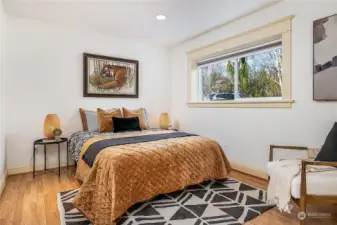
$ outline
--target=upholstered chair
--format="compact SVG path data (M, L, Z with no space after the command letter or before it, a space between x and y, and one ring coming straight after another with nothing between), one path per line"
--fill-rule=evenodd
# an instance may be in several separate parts
M298 158L302 159L302 166L300 174L293 178L291 185L291 195L293 200L299 207L301 212L306 213L306 208L308 204L337 204L337 169L328 171L320 172L306 173L307 165L326 166L333 166L337 167L337 162L328 162L314 161L320 149L311 149L306 147L290 146L281 146L271 145L270 148L269 162L267 164L267 172L269 177L272 173L276 158L284 160ZM300 220L300 225L305 225L305 219ZM291 156L289 158L284 156ZM274 157L277 155L278 153L278 157Z

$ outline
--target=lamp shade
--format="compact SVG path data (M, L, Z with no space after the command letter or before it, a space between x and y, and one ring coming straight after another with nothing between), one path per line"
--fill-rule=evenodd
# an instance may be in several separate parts
M168 129L170 125L170 119L168 113L163 113L160 115L159 126L162 129Z
M44 124L44 133L45 137L49 138L50 139L54 137L53 132L56 129L60 129L60 121L57 115L55 114L48 114L45 119Z

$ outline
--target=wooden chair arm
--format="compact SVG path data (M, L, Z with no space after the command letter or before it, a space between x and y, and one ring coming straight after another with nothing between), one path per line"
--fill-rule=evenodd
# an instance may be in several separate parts
M274 145L270 145L270 148L269 161L273 161L273 157L274 151L272 150L276 149L280 149L295 150L304 150L308 151L308 147L300 146L282 146Z
M336 167L337 166L337 162L321 161L305 161L305 159L302 163L302 167L306 167L308 165L326 166L332 166Z
M304 160L302 161L301 176L301 189L300 187L301 195L301 199L303 199L303 201L306 201L307 191L307 186L306 181L307 179L306 168L308 165L325 166L333 166L337 167L337 162L319 161L308 161Z

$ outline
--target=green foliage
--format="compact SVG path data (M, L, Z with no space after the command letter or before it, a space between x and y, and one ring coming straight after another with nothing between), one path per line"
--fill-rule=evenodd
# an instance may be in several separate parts
M272 51L237 59L237 65L234 60L226 62L221 62L201 68L203 93L204 98L208 98L210 94L223 93L234 93L234 88L235 66L236 64L238 67L238 94L240 98L259 97L278 97L282 95L281 91L282 79L281 73L282 55L282 49L277 49Z
M234 65L233 65L229 60L226 67L227 72L233 81L234 81L235 71Z
M249 66L243 58L240 59L239 80L239 91L241 97L274 97L281 96L281 86L272 79L272 75L266 66L262 66L257 71L256 68L249 68L253 66Z
M240 58L239 61L239 65L241 65L238 72L239 72L239 91L240 89L244 90L248 90L250 88L249 79L249 71L248 64L246 62L245 58Z

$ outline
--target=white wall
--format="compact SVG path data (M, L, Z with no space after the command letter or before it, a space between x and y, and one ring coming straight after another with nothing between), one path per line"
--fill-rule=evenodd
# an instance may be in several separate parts
M5 30L6 32L5 26L6 16L4 12L4 8L3 3L4 2L0 1L0 191L1 189L1 183L2 175L4 174L6 166L6 150L4 144L4 128L3 119L4 115L3 110L4 110L3 103L3 96L4 92L3 87L4 66L4 62L5 56L4 58L5 40Z
M169 93L168 60L169 54L165 48L113 37L96 34L91 32L71 29L51 24L8 16L7 29L6 76L6 127L7 155L8 170L23 167L21 171L26 171L27 167L32 165L32 146L34 139L43 137L43 124L46 113L56 113L59 117L65 134L82 129L78 111L79 107L90 109L120 107L136 108L144 107L148 110L150 126L157 127L160 113L169 111L170 97ZM93 53L117 57L139 60L139 99L105 98L82 98L83 89L83 63L82 52ZM54 166L57 159L55 149L49 159L49 164ZM43 164L43 152L39 151L37 164ZM62 158L63 165L66 158L63 153Z
M303 145L311 147L321 147L327 134L335 121L337 121L337 103L331 102L316 102L312 100L313 92L312 73L313 61L312 27L314 20L337 13L337 3L328 3L324 1L320 3L309 3L285 1L245 18L241 19L174 48L171 54L171 112L172 120L179 120L180 127L186 131L195 132L216 139L224 148L227 155L232 161L255 168L264 169L264 165L268 158L269 144L296 145ZM219 108L188 108L186 104L187 100L187 63L185 52L260 26L289 15L296 15L293 21L292 52L292 90L294 102L292 109L261 109Z

